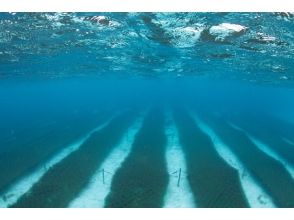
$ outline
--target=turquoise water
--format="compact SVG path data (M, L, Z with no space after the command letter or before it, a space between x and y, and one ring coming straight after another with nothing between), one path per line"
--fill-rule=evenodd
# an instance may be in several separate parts
M15 13L0 13L0 207L294 207L294 152L293 21L293 15L286 13Z

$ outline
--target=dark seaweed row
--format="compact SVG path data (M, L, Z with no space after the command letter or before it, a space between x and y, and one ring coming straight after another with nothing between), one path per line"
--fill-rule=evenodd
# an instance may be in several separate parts
M207 122L216 132L221 138L230 148L245 165L250 172L253 177L261 184L266 191L273 199L275 204L279 207L294 207L294 184L293 180L290 175L280 163L267 155L256 147L248 137L242 132L233 128L220 118L205 114L202 114Z
M247 201L242 189L238 173L235 169L231 167L219 156L214 147L210 138L200 130L191 116L181 109L177 109L174 111L175 121L178 129L180 142L184 152L187 163L188 180L189 180L192 191L196 200L196 204L200 207L248 207Z
M153 109L144 120L142 127L135 137L131 152L124 162L119 170L115 174L112 182L110 194L106 197L105 207L162 207L163 203L163 199L168 182L168 176L164 157L165 153L166 139L164 129L164 118L160 109Z
M98 168L99 166L111 151L113 147L117 145L123 136L124 132L132 122L135 116L134 112L127 112L115 118L104 128L92 134L81 147L59 163L50 169L48 171L41 179L41 180L34 185L31 190L18 200L12 207L67 207L70 202L80 193L82 189L86 187L91 177Z
M8 151L0 155L0 192L5 190L8 186L22 176L33 171L33 169L56 153L65 146L70 144L78 138L84 135L96 126L106 121L112 113L108 112L101 112L95 119L94 116L79 118L76 120L63 121L56 124L52 127L51 126L41 131L29 131L35 133L41 134L38 136L34 136L26 141L16 139Z

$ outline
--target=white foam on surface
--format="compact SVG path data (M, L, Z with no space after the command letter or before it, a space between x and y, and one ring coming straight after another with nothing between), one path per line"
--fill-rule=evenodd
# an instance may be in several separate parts
M209 32L211 35L216 36L216 40L220 40L221 41L235 34L244 32L247 28L247 27L237 24L225 23L221 23L221 24L214 26L210 27Z
M69 207L74 208L100 208L104 207L105 199L111 190L111 184L113 177L115 173L121 166L124 161L131 151L132 145L135 139L137 133L141 127L144 117L140 117L139 119L135 121L133 125L129 128L126 134L118 145L114 148L110 154L102 163L95 173L91 178L90 182L86 188L69 204ZM102 169L104 169L104 184L103 181L103 176Z
M164 199L164 207L169 208L178 208L182 207L185 208L196 207L194 199L188 180L186 176L186 162L184 154L182 150L179 142L178 133L173 121L171 115L168 114L168 120L172 123L166 127L167 147L165 156L167 164L167 169L170 176L168 185L166 193ZM177 187L179 170L181 168L182 171L179 188L178 185ZM174 175L171 174L176 172L176 174Z
M232 167L238 171L241 184L245 195L250 206L256 208L271 208L276 207L272 199L254 179L250 174L246 167L239 159L221 139L212 129L197 116L194 114L192 115L200 129L210 137L213 143L216 150L220 156L225 161Z
M32 186L40 180L48 170L50 168L60 162L68 156L73 152L79 149L79 148L91 135L93 133L103 128L108 125L113 118L117 116L116 114L108 120L91 131L86 135L74 143L64 148L58 153L37 168L31 173L21 178L0 196L0 207L8 207L12 205L22 196L32 188Z
M273 150L267 145L261 141L257 138L250 134L248 132L241 128L230 122L228 123L234 128L245 133L249 139L253 142L253 144L257 147L263 152L267 155L274 159L283 165L284 167L294 180L294 167L289 164L286 160Z
M204 27L194 27L188 26L186 27L177 27L173 29L170 29L169 33L174 37L172 40L176 47L182 48L191 47L195 46L195 45L200 38L201 34L204 29Z

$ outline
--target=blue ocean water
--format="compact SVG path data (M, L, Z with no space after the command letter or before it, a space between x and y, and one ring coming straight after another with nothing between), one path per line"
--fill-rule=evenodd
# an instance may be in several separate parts
M294 36L293 13L0 13L0 207L294 207L294 107L293 66Z

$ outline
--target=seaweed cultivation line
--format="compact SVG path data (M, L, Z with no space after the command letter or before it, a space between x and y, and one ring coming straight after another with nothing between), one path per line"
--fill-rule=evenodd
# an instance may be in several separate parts
M263 115L259 117L255 115L248 116L243 116L248 120L241 120L233 116L230 120L234 125L238 125L239 129L241 127L243 131L246 131L252 139L256 139L265 144L268 148L271 151L280 158L283 158L284 164L290 164L288 165L294 167L294 149L289 143L285 142L281 136L284 134L292 138L294 134L294 126L289 125L289 124L284 122L280 119L278 119L273 116ZM272 135L267 135L270 133Z
M250 207L276 207L273 202L271 197L267 194L259 183L253 178L248 170L245 165L239 159L221 139L215 132L196 115L191 112L195 121L196 121L200 129L210 137L218 154L222 157L227 164L236 169L237 169L243 190L245 194Z
M2 195L2 199L0 199L0 207L7 207L14 204L19 198L29 191L34 184L37 183L48 170L57 164L73 152L77 150L91 135L93 133L107 126L114 117L116 117L116 113L111 117L108 120L104 119L105 121L101 124L86 135L82 138L76 142L66 147L56 154L43 164L40 165L35 169L28 174L21 178L11 185L8 189L4 191ZM8 198L7 195L11 195Z
M144 117L146 116L144 112L134 123L127 131L120 142L112 151L107 158L105 158L98 170L93 174L88 184L82 191L69 205L69 207L104 207L105 199L108 194L109 194L112 181L114 175L121 166L125 159L128 155L130 153L132 144L134 141L135 136L140 128Z
M19 140L17 139L12 143L14 143L10 150L1 154L0 166L1 170L0 175L0 193L7 191L11 186L19 181L19 179L23 178L33 172L41 166L44 161L49 160L61 151L66 146L72 145L77 139L82 138L87 135L88 132L92 130L98 125L104 123L110 116L111 112L101 111L99 115L94 118L94 116L87 116L78 121L73 120L68 122L66 120L45 129L37 129L35 132L40 134L23 143ZM78 122L79 126L74 125ZM11 161L13 161L13 165L11 165Z
M271 148L267 145L255 137L254 137L246 131L242 129L234 124L230 122L227 123L233 127L233 128L242 132L246 134L251 141L262 151L269 156L281 163L285 168L294 180L294 167L289 163L282 157Z
M226 121L222 120L218 117L214 117L210 115L205 118L206 120L213 129L219 134L222 139L246 166L248 170L255 180L260 183L265 191L271 196L275 204L279 207L293 207L294 190L294 185L293 180L291 176L283 166L277 161L270 157L262 151L257 147L252 142L243 132L239 131L228 125ZM255 155L253 160L252 155Z
M164 131L164 119L161 107L157 107L152 109L148 114L144 121L142 126L135 139L130 153L120 168L115 174L112 181L111 190L105 201L105 207L162 207L163 203L163 198L168 181L168 175L164 161L164 156L166 141Z
M219 156L215 150L210 138L206 134L202 132L193 120L184 109L179 107L174 110L175 121L178 128L180 140L187 161L188 177L192 191L195 197L197 206L202 207L248 207L249 205L243 192L237 171L228 165Z
M67 207L71 200L75 198L88 183L90 178L106 156L110 153L111 149L119 142L122 137L123 133L134 119L136 113L132 111L128 111L116 117L103 129L93 133L81 147L59 163L53 167L33 186L31 190L19 199L12 207Z

